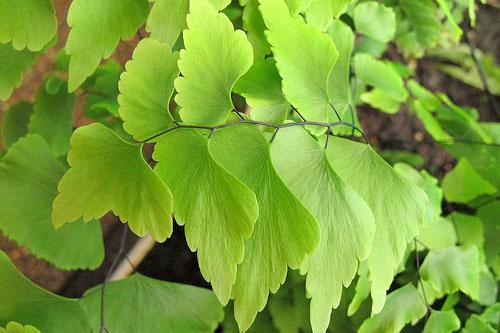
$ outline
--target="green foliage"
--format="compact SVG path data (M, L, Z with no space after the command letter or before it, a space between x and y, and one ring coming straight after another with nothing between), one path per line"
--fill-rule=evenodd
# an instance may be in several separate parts
M342 286L348 287L356 274L358 261L367 259L371 249L370 247L375 231L374 219L371 211L362 198L339 177L328 160L327 154L321 145L309 136L303 129L293 128L278 134L271 148L271 153L278 173L283 179L285 183L313 214L320 226L320 246L305 261L301 268L302 273L307 273L306 289L311 299L311 324L314 331L323 332L328 327L331 310L339 305L342 292ZM297 151L298 146L303 148Z
M418 226L424 221L427 198L424 192L398 174L369 146L343 139L333 138L331 148L327 152L333 167L343 179L365 200L372 211L375 219L376 230L371 252L368 258L368 266L371 283L371 293L373 301L373 312L377 313L381 311L384 304L386 290L388 290L394 276L396 268L400 265L407 245L418 233ZM384 191L385 186L390 186L391 191Z
M172 221L170 215L172 211L172 195L167 186L157 177L143 158L141 150L142 146L127 143L106 127L100 124L92 124L77 129L72 138L71 149L68 154L68 162L71 167L61 180L58 187L59 193L54 201L52 218L54 226L58 228L81 217L87 222L92 219L101 217L111 209L124 223L128 222L132 231L141 236L149 234L158 241L164 241L172 232Z
M34 327L30 325L28 325L24 326L16 322L9 322L5 328L5 329L0 327L0 333L39 333L41 332Z
M170 127L174 121L169 111L169 101L174 89L173 84L179 73L177 67L178 53L170 51L169 47L151 39L143 39L136 48L132 60L126 64L126 72L121 75L119 86L121 95L117 98L120 105L120 116L124 121L123 128L138 141L145 140Z
M287 187L277 173L271 157L270 147L264 136L257 127L250 125L241 125L218 130L212 136L209 148L215 160L244 183L255 193L259 207L259 216L256 222L252 236L245 244L245 256L239 266L233 293L235 300L235 317L241 331L249 328L259 310L263 309L266 303L269 291L276 292L285 279L288 266L294 269L299 268L306 255L311 253L317 248L319 241L319 227L313 216L293 194Z
M321 33L316 29L306 24L302 18L290 16L286 7L282 0L267 0L261 2L260 8L268 29L267 38L272 47L273 54L280 74L283 79L282 84L283 92L289 102L298 109L305 118L312 121L331 122L335 120L335 113L331 109L327 85L329 76L338 57L338 52L333 42L328 35ZM301 47L297 48L298 43Z
M79 300L62 298L34 286L18 273L4 254L0 254L0 325L15 331L29 330L28 323L44 332L87 332L100 330L102 311L107 329L113 332L161 331L184 332L213 332L221 321L225 308L224 332L397 332L401 331L452 332L463 326L463 332L496 332L500 311L497 301L500 266L499 247L500 125L482 122L478 109L456 105L446 95L429 91L413 79L422 64L415 59L428 55L437 69L474 87L484 87L467 45L459 45L466 10L474 24L474 1L393 0L375 1L324 0L90 0L74 0L66 18L71 29L66 46L54 59L54 72L45 76L33 102L8 103L1 130L6 150L0 161L0 230L34 255L64 269L97 268L103 259L102 234L97 219L111 210L138 236L151 235L160 243L172 234L172 218L183 227L189 248L197 254L201 274L211 285L213 292L136 275L91 289ZM36 59L53 45L56 21L50 0L0 1L0 99L8 99ZM425 150L401 151L383 141L381 157L376 146L356 142L362 138L375 144L380 136L363 132L356 111L369 107L391 115L408 108L417 117L431 137L458 162L438 183L448 164L436 169ZM151 35L142 38L124 69L115 61L100 62L111 56L121 39L129 39L144 28ZM490 54L476 53L492 92L497 93L498 68ZM83 115L97 123L73 129L73 113L82 105Z
M126 279L110 283L106 289L106 326L109 331L126 333L141 332L158 332L162 331L177 332L209 333L214 331L223 317L222 308L211 291L197 287L152 279L137 273ZM80 302L89 319L90 327L97 332L100 324L100 285L86 292ZM123 318L134 318L128 321Z
M5 235L28 247L31 252L40 258L46 259L58 266L65 269L88 268L97 268L102 262L104 255L103 244L100 227L97 223L85 224L80 220L59 230L54 229L51 222L52 202L57 194L57 185L65 170L52 153L46 141L37 134L30 134L14 144L0 161L0 216L0 228Z
M230 96L234 84L251 66L253 57L251 45L242 31L234 31L231 23L225 15L221 15L205 0L200 0L192 3L190 13L187 18L188 29L183 32L185 48L180 54L179 66L182 76L175 79L175 87L178 93L175 99L176 103L181 107L180 113L183 120L189 124L202 125L217 125L225 122L233 108ZM212 47L214 43L221 46L216 52Z
M155 148L154 159L159 162L155 169L156 173L167 183L172 190L174 197L174 211L177 223L184 225L187 241L192 251L198 251L198 259L201 271L206 280L211 282L213 289L223 304L227 304L231 294L231 287L235 283L237 268L237 264L243 260L244 248L244 241L251 236L254 224L259 214L257 201L253 192L214 160L210 151L208 139L193 129L185 130L171 133L158 143Z
M21 322L23 323L28 322L39 329L43 332L87 332L91 331L91 327L79 302L75 299L64 298L51 293L44 290L34 284L17 271L15 267L4 252L0 252L0 297L2 301L0 304L0 326L4 326L11 321Z
M65 48L67 53L71 56L69 66L69 90L73 91L81 85L96 69L102 58L108 58L116 47L120 39L127 39L134 35L138 27L145 22L149 9L147 0L76 0L71 3L67 18L68 24L71 28Z
M0 0L0 22L3 22L0 26L0 43L6 43L11 42L14 49L19 51L26 48L32 51L38 51L51 41L56 32L57 26L57 22L54 9L50 0L37 0L33 1L27 0L12 1L6 0Z
M35 53L25 49L20 51L14 49L11 44L0 44L0 59L3 59L0 63L0 100L7 100L11 95L14 89L20 86L22 81L22 76L35 62Z
M33 105L26 101L21 101L14 105L9 108L5 113L2 122L2 133L3 143L5 148L9 148L13 144L28 133L28 127L31 116L33 112Z

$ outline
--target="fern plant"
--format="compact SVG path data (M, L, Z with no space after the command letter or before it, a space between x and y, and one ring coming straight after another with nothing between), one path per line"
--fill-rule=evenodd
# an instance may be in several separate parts
M78 299L64 298L37 287L23 276L4 253L0 253L0 324L8 332L214 332L220 325L225 332L398 332L404 329L428 332L493 332L498 326L497 282L499 271L498 233L500 174L500 125L480 122L477 110L456 105L446 95L429 91L413 78L416 59L458 43L463 34L460 24L466 15L474 25L476 2L458 0L396 0L366 1L332 0L112 0L73 0L66 19L70 30L64 49L55 58L53 71L46 76L32 103L25 100L11 106L3 116L2 133L6 150L0 161L0 228L2 233L61 269L95 269L103 263L104 247L98 220L111 211L137 236L151 235L156 242L169 242L174 222L183 226L188 246L197 256L200 271L213 290L153 279L136 273L126 279L95 286ZM0 99L7 100L37 58L55 44L57 24L51 0L0 1ZM402 155L379 154L360 125L357 108L363 104L392 115L407 107L421 122L430 136L460 162L440 183L428 171L413 168ZM110 58L120 41L138 34L141 39L124 69ZM84 98L83 114L94 122L72 130L76 100ZM443 194L447 202L470 206L467 211L443 211ZM396 49L405 59L400 63L383 56L389 48ZM151 156L143 152L146 145L155 147Z

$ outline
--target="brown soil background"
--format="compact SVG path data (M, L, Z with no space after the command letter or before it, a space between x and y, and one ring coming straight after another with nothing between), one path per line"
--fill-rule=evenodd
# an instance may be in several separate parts
M50 264L31 255L26 248L18 245L0 234L0 249L6 252L21 271L37 284L47 289L64 295L77 297L90 287L103 281L105 272L117 252L122 226L114 216L108 215L102 220L106 249L106 259L102 267L95 272L83 271L70 272L59 270ZM455 162L427 136L421 124L408 110L404 109L397 114L392 116L363 107L360 111L361 124L371 143L382 149L403 149L418 153L424 158L426 168L439 177L452 168ZM137 270L149 276L167 280L205 286L209 286L202 278L197 267L196 256L188 250L181 227L175 227L174 234L166 243L157 245ZM495 121L494 115L489 107L484 93L438 72L434 69L431 61L425 59L418 62L416 79L431 90L446 93L456 104L477 107L483 121ZM0 125L3 113L11 105L23 99L33 101L36 92L44 76L51 71L53 60L59 49L64 46L69 30L66 21L70 0L53 0L59 23L57 44L45 54L37 59L36 65L25 75L22 85L7 102L0 102ZM479 49L494 54L497 62L500 54L500 29L499 10L490 6L481 6L478 15L476 31L471 34ZM122 65L130 58L139 38L135 37L130 40L121 42L112 57ZM83 97L79 97L74 121L76 127L90 122L82 114ZM131 247L137 238L129 235L126 247Z

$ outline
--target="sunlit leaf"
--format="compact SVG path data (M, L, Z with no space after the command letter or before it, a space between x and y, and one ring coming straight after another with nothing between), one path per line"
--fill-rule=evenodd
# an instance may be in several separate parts
M189 10L189 0L149 0L150 2L154 2L147 20L146 29L150 33L150 37L166 44L171 47L175 44L182 30L186 28L186 16Z
M339 305L343 286L348 287L355 276L358 265L358 260L365 260L369 255L375 230L375 226L372 212L363 199L338 176L328 161L323 147L301 128L288 128L278 133L271 147L271 152L276 170L285 183L299 199L311 212L320 225L320 246L305 261L301 268L303 272L307 272L306 290L311 299L311 324L315 332L324 332L329 325L331 310Z
M126 72L120 76L119 89L121 94L118 98L120 116L124 121L123 128L138 141L145 140L169 128L173 124L173 119L169 111L169 101L174 89L173 83L180 73L177 67L178 52L172 53L169 47L152 39L142 39L134 51L133 58L126 65Z
M30 325L28 325L24 326L16 322L8 322L5 328L0 327L0 333L40 333L40 331L34 327Z
M215 131L210 140L209 149L215 160L255 192L259 206L259 215L252 236L245 244L245 256L238 268L237 278L233 290L235 301L235 316L241 331L246 330L252 323L257 313L263 309L266 303L269 291L276 292L285 279L288 266L295 270L301 265L307 255L317 248L319 240L319 228L314 218L286 186L276 172L271 160L269 144L258 128L252 125L239 125Z
M112 53L120 40L132 37L136 32L137 28L145 22L149 9L148 0L74 0L71 4L67 18L68 25L71 29L65 47L67 54L71 55L69 66L69 90L73 91L81 85L95 70L103 58L108 58Z
M314 0L311 4L306 11L306 18L308 23L314 26L323 31L325 31L332 22L335 19L339 18L342 14L346 12L347 6L352 0ZM341 48L337 45L340 52L341 52Z
M12 42L14 49L19 50L26 48L32 51L38 51L51 41L56 32L57 26L57 21L54 9L50 0L19 0L15 1L7 0L0 0L0 43L5 43Z
M355 8L353 14L354 23L356 31L378 41L386 43L392 40L394 37L396 29L396 16L393 9L375 1L368 1L358 4Z
M331 137L328 152L329 160L335 170L345 182L351 186L367 203L375 216L376 231L371 253L368 259L368 265L371 284L371 293L373 301L373 312L378 313L382 309L385 299L385 293L389 288L396 270L403 258L407 244L418 234L419 226L424 220L428 200L424 192L404 178L391 168L370 146L343 139Z
M178 63L182 76L175 80L175 87L179 94L174 99L182 108L180 112L183 121L190 124L207 125L214 125L224 123L233 108L231 97L231 91L235 83L251 66L253 59L252 48L245 35L242 31L235 31L229 19L224 14L220 14L205 0L199 0L191 3L190 13L187 18L188 29L183 33L185 49L181 51L179 63ZM219 45L215 49L213 45Z
M247 33L248 40L252 44L254 52L254 63L258 63L259 61L263 60L265 55L270 53L270 46L266 39L264 32L266 27L261 14L258 8L259 4L259 0L249 0L244 9L242 17L243 23L243 27Z
M393 333L400 332L403 327L414 320L418 319L425 315L426 307L422 297L415 287L411 284L407 284L389 294L387 298L386 304L380 313L366 320L362 325L359 330L360 333L376 333L380 332L389 333Z
M447 311L432 311L426 324L425 325L423 333L449 333L454 332L460 329L461 324L459 319L453 310L449 310Z
M335 114L331 108L328 93L328 79L338 56L338 52L331 38L313 27L306 24L302 17L291 17L283 0L267 0L261 2L260 8L269 31L266 34L274 55L280 75L283 79L282 88L287 100L298 109L307 120L327 122L336 120ZM315 133L322 131L315 129Z
M221 302L226 305L231 295L231 289L236 279L237 265L243 260L244 248L244 241L250 237L259 212L255 196L251 190L214 161L208 150L208 141L206 136L202 136L193 128L170 133L155 146L154 159L159 162L155 169L158 174L171 188L174 198L174 212L177 223L184 225L187 241L191 251L198 251L198 260L201 272L207 281L211 282L213 289Z
M425 259L421 267L420 272L422 278L430 282L436 290L446 293L451 293L460 290L474 299L478 299L479 287L479 256L477 248L471 245L463 245L465 246L454 247L438 250L431 250Z
M129 226L133 232L140 236L151 234L156 241L164 241L172 232L172 220L170 215L172 211L172 196L168 187L156 175L143 158L141 151L142 146L130 144L124 141L104 125L97 123L78 128L74 133L71 142L71 149L68 154L68 161L71 168L62 178L58 187L59 193L54 202L53 221L54 227L60 227L67 223L72 222L83 216L84 222L102 216L110 210L120 218L123 223L128 222Z

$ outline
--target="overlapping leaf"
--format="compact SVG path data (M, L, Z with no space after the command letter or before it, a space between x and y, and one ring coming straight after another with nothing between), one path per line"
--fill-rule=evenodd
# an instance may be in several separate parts
M51 222L52 202L57 193L57 185L64 172L63 168L50 150L48 145L42 137L36 134L30 134L13 145L2 159L0 163L0 222L0 228L5 235L25 246L36 256L47 260L64 269L95 268L101 264L104 256L103 242L99 223L85 224L81 220L58 230L54 229Z
M266 34L274 55L280 75L283 79L282 84L283 92L290 103L296 107L307 120L327 122L335 120L335 115L329 103L328 86L328 80L333 67L338 57L338 52L331 38L313 27L306 24L302 17L291 17L283 0L267 0L261 2L260 8L268 30ZM321 129L316 129L316 132L321 132Z
M231 290L236 278L237 266L243 259L244 249L244 241L249 238L258 215L258 206L255 196L251 190L214 161L208 150L208 139L193 129L186 129L171 133L156 145L153 158L159 162L155 169L157 173L170 187L174 196L174 214L178 223L185 226L185 232L188 244L192 251L198 251L198 260L201 272L207 281L211 282L213 288L221 303L226 304L231 296Z
M5 328L0 327L0 333L39 333L41 332L34 327L30 325L28 325L24 326L16 322L8 322Z
M284 0L286 3L288 7L291 14L295 16L296 15L306 10L314 0Z
M357 31L375 40L385 43L391 41L394 37L396 29L396 15L392 9L376 1L368 1L358 4L355 8L353 14L354 23Z
M4 113L2 121L2 135L3 145L8 148L22 137L28 133L28 126L30 118L33 112L33 105L26 101L22 101L17 103L12 106Z
M408 284L394 291L388 295L386 304L380 313L366 320L361 326L359 330L360 333L380 332L389 333L393 333L400 332L405 325L424 316L426 311L426 305L421 295L412 284Z
M287 185L292 191L311 212L320 225L320 246L305 261L301 268L302 272L307 272L306 288L311 299L311 323L314 332L325 332L329 324L331 310L339 305L343 286L348 287L356 274L359 260L365 260L369 255L375 230L374 218L370 209L360 196L341 179L337 175L327 159L323 147L301 128L283 129L276 137L271 147L273 161L277 171Z
M19 0L15 1L7 0L0 0L0 43L5 43L12 42L12 46L17 50L21 50L27 48L32 51L40 51L54 37L57 27L57 21L54 9L50 0Z
M71 142L71 149L68 154L68 161L71 167L61 180L58 187L59 193L53 204L53 223L55 227L60 227L67 223L72 222L83 216L84 221L103 216L107 212L111 210L124 222L128 222L129 226L133 232L140 236L151 234L156 241L163 241L172 233L172 221L170 215L172 211L172 196L167 186L156 175L144 160L141 150L142 146L130 144L124 141L112 131L103 125L97 123L78 128L74 133Z
M0 300L0 326L5 326L9 321L14 321L22 323L29 323L44 332L91 332L91 327L77 299L64 298L42 289L34 284L21 274L17 270L6 254L0 251Z
M177 67L178 52L172 53L168 46L151 39L143 39L135 49L132 60L126 63L126 72L121 75L119 86L121 95L118 97L120 117L124 120L123 128L138 141L145 140L169 128L173 124L173 119L169 111L169 101L174 89L173 83L180 73Z
M308 23L314 26L323 31L325 31L332 22L333 20L338 18L347 11L347 6L352 0L314 0L311 4L306 11L306 18ZM338 46L340 53L342 49Z
M254 53L254 62L255 64L264 59L265 55L270 53L270 46L266 39L264 32L266 27L261 14L258 8L259 6L259 0L249 0L244 9L242 17L243 23L243 27L247 33L248 40L249 40L253 47Z
M330 163L344 181L353 187L367 203L375 216L376 231L371 253L368 259L369 274L371 282L371 293L373 301L373 310L376 314L382 309L385 299L385 293L392 281L396 269L402 260L407 245L418 233L419 224L424 220L427 200L425 193L398 174L369 146L339 138L331 138L329 147L327 151Z
M57 157L62 156L66 154L70 145L70 138L73 131L73 113L76 99L75 94L67 92L67 83L58 78L55 80L60 80L60 84L55 92L50 92L43 86L39 89L35 98L34 108L34 112L30 120L29 127L29 132L41 135L47 142L53 153ZM44 81L44 85L49 81L50 77Z
M0 59L3 59L0 63L0 100L7 100L11 95L14 89L20 86L22 82L22 76L35 62L35 53L33 53L28 50L16 51L9 42L8 44L0 44Z
M231 91L235 83L251 66L253 59L252 48L245 35L242 31L234 31L232 24L224 14L218 14L211 4L204 0L199 0L191 3L190 13L187 18L188 30L184 30L184 38L185 50L181 50L179 65L182 76L175 80L175 87L179 94L174 99L182 108L180 112L183 121L190 124L207 125L214 125L224 123L233 108L231 97ZM217 45L216 50L213 45Z
M171 47L175 44L181 32L186 26L186 16L189 10L189 0L149 0L150 2L154 2L147 20L146 29L150 33L150 37L166 44Z
M281 80L274 60L269 58L256 64L243 76L236 82L233 90L237 93L245 97L248 105L252 107L251 116L253 120L275 123L282 123L286 118L289 105L284 96L281 90Z
M460 327L460 320L452 309L447 311L432 311L432 312L424 328L423 333L433 333L437 332L442 333L449 333L457 331Z
M271 160L269 144L259 129L252 125L238 125L219 130L213 134L209 144L209 150L216 161L252 189L256 196L259 207L259 217L255 225L253 235L245 244L245 256L238 268L237 278L233 290L235 301L235 317L241 330L245 331L251 325L257 313L263 309L266 303L269 291L276 292L285 279L288 266L295 269L301 265L306 255L311 253L317 247L319 240L319 227L311 214L289 190L278 175Z
M447 293L451 293L460 290L474 299L478 299L479 289L479 256L477 248L472 245L463 245L465 246L453 247L440 250L432 250L426 257L421 267L420 273L422 278L430 282L435 289Z
M135 274L126 279L110 283L106 288L105 318L106 328L111 332L133 333L140 332L181 332L204 333L213 332L223 317L222 308L217 299L211 291L197 287L175 283L152 279L139 274ZM100 294L98 290L102 286L97 286L86 293L80 302L88 317L93 330L98 331L100 326Z
M145 22L149 9L148 0L76 0L71 3L67 18L68 24L71 28L65 48L67 53L71 56L69 67L69 90L73 91L81 85L95 70L102 59L110 56L120 40L132 37L136 32L137 28Z

